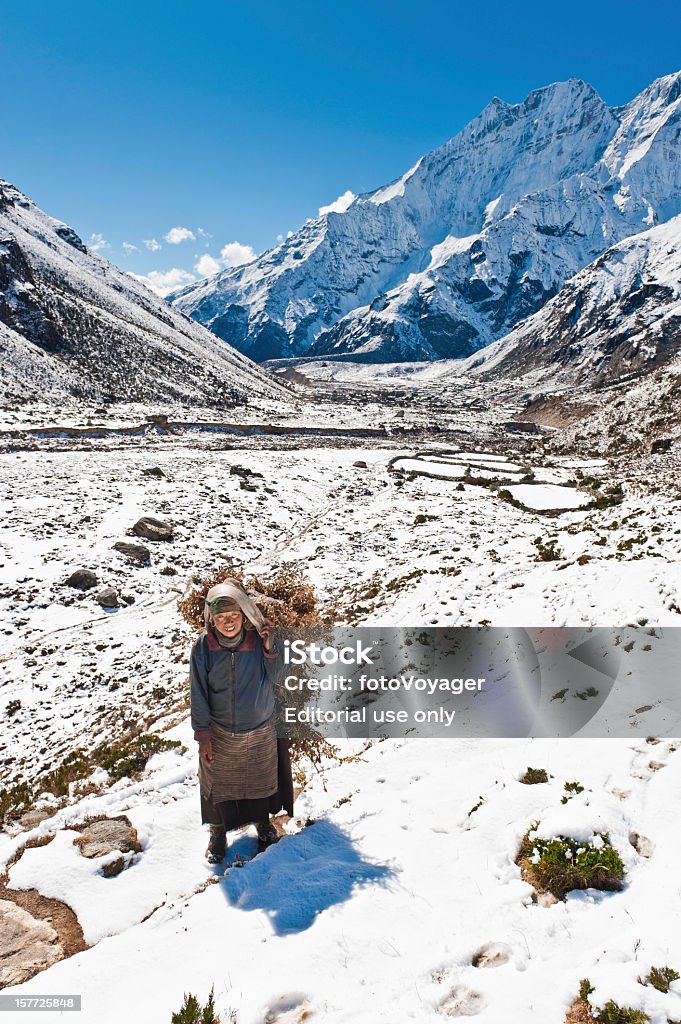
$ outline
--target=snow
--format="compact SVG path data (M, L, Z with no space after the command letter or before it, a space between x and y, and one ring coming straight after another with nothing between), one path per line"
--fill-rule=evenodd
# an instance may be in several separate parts
M554 509L567 509L578 508L588 504L591 499L586 493L557 485L547 484L522 484L509 486L509 490L513 497L527 507L539 510Z
M663 913L658 894L676 892L675 824L664 810L681 799L680 755L667 744L653 751L665 766L644 781L635 772L652 754L644 741L409 741L374 743L357 762L331 768L307 785L297 804L298 821L314 816L313 825L294 831L246 867L208 870L201 866L195 778L184 793L157 776L154 805L123 790L117 807L148 827L142 855L117 878L97 880L92 863L76 866L70 830L63 828L50 845L27 851L24 878L61 895L84 916L93 937L101 931L87 902L97 899L98 918L122 930L101 939L86 953L61 962L20 987L21 993L83 992L83 1021L115 1022L131 1004L151 1024L165 1024L188 990L204 999L214 984L218 1012L237 1011L240 1024L258 1024L264 1019L301 1020L303 1008L329 1021L437 1019L452 995L473 994L481 1024L495 1024L500 1018L561 1024L583 976L596 987L595 998L644 1007L656 1024L681 1012L681 993L663 995L635 983L650 967L678 961L679 906L667 899ZM541 834L573 833L582 842L606 826L628 869L623 893L575 892L553 907L536 906L513 860L523 834L538 819ZM548 785L524 786L516 780L528 765L545 766L551 777ZM627 839L633 829L655 843L654 861L638 855ZM476 954L485 949L503 954L493 969L472 966ZM564 782L579 778L586 792L561 805ZM254 837L237 839L234 850L252 851ZM125 977L125 985L102 986L103 977ZM155 899L157 908L144 922L142 917ZM14 885L20 862L10 870Z
M487 385L464 382L451 394L428 372L406 375L415 387L400 403L385 402L405 368L324 367L324 388L345 388L344 394L274 419L285 432L238 437L181 417L173 434L107 432L55 437L45 408L39 414L40 436L28 434L29 410L7 436L0 464L6 495L0 537L3 578L0 680L4 704L20 699L21 709L6 719L0 760L15 758L3 777L19 781L79 744L115 737L123 716L186 746L152 757L141 779L111 782L99 771L33 829L0 834L0 863L7 863L27 839L55 835L49 844L27 849L9 868L9 890L32 888L73 907L91 947L6 992L82 992L84 1024L114 1024L131 1004L149 1024L166 1024L188 990L205 1000L212 985L224 1020L233 1008L240 1024L300 1020L309 1012L329 1022L438 1019L457 1003L478 1010L479 1021L517 1020L561 1024L582 977L589 976L600 999L617 998L646 1008L655 1024L678 1015L679 995L644 990L634 979L652 964L678 963L679 905L668 899L662 914L658 893L677 891L674 822L668 810L681 796L680 752L670 740L453 740L339 741L341 753L360 756L310 773L281 842L241 868L228 864L255 851L253 828L232 834L229 862L213 870L201 858L207 837L199 822L196 751L186 711L186 658L193 638L175 607L194 577L235 556L248 572L270 572L281 560L302 563L322 598L364 607L363 624L511 625L634 622L675 625L681 551L673 493L658 492L654 509L640 497L638 476L626 481L624 503L616 510L564 510L558 519L503 503L492 490L419 475L398 485L389 464L456 477L468 465L495 479L532 471L536 478L596 469L606 485L616 471L597 453L552 459L495 427L505 407L480 412ZM521 839L536 824L540 835L571 833L581 841L607 830L629 871L622 893L575 892L553 907L535 905L514 861ZM100 814L128 815L143 847L116 878L103 877L103 859L86 860L73 844L78 823ZM142 513L168 517L176 526L175 542L151 544L151 564L134 568L110 548ZM104 614L89 595L68 591L61 581L81 563L136 601ZM673 692L660 688L660 706L638 715L638 730L654 729L675 706ZM563 558L559 565L536 561L535 536L555 536ZM528 765L543 767L553 776L547 785L523 786L518 780ZM573 488L538 483L512 486L538 494L579 494ZM257 470L256 492L242 491L233 464ZM144 409L112 409L114 426L144 420ZM472 961L483 948L499 953L499 966L476 969ZM638 854L628 839L634 831L654 845L653 858ZM382 420L391 428L381 438L350 435ZM586 791L561 805L564 783L577 779ZM437 400L445 402L440 431L428 433ZM64 422L78 428L90 413L65 410ZM411 437L392 432L407 421L424 433ZM378 581L378 595L367 600L361 592ZM308 431L333 426L335 434L315 437ZM636 546L620 552L621 541L642 536ZM161 479L141 473L151 465L164 471ZM125 978L125 985L101 985L111 976Z

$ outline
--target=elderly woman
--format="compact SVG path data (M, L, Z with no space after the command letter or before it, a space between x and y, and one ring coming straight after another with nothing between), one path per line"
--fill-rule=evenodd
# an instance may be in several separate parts
M204 608L205 631L192 647L190 666L191 720L195 738L199 744L199 775L202 823L210 825L210 838L206 856L210 863L219 863L227 854L226 832L253 822L257 827L259 852L278 838L268 816L282 809L293 815L293 787L287 741L276 735L274 686L283 676L283 661L273 642L272 634L257 606L237 580L228 579L207 592Z

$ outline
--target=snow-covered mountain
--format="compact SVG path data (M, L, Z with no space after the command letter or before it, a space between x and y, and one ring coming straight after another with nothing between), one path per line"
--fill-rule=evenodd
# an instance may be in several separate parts
M615 245L565 284L557 296L508 335L468 362L481 373L495 372L504 376L542 369L558 375L567 370L571 380L611 378L656 368L681 354L681 215L666 223L642 232Z
M510 105L496 97L465 129L389 185L342 202L306 224L286 241L243 267L227 270L176 293L171 299L182 309L238 349L259 360L301 354L352 355L354 359L385 361L467 356L497 339L555 295L569 278L621 240L681 213L681 72L658 79L625 107L609 108L591 86L574 78L533 92L520 104Z
M1 396L10 399L31 396L74 397L114 401L176 400L206 406L231 406L249 396L284 398L287 392L262 369L218 340L209 332L84 245L73 229L45 214L12 185L0 180L0 366L2 370Z

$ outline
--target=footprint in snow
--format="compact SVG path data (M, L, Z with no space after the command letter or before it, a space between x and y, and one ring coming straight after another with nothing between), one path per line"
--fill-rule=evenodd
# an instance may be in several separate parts
M438 1011L445 1016L452 1017L477 1015L484 1008L485 1002L481 994L464 986L456 986L438 1007Z
M313 1012L306 998L301 995L291 994L279 998L273 1005L266 1010L264 1018L264 1024L301 1024L312 1017Z
M509 961L513 952L510 946L501 942L493 942L481 947L472 959L472 965L477 968L488 968L501 966Z
M656 845L648 838L640 835L635 831L630 833L629 838L630 843L643 858L650 858L653 854Z

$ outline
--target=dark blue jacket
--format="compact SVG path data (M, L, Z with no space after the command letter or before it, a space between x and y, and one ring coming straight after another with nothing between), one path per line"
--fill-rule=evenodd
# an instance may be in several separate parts
M195 642L191 652L190 676L191 723L197 740L210 736L210 725L215 723L233 732L248 732L273 719L275 711L274 685L282 679L284 670L283 659L275 647L269 654L264 651L261 638L254 629L248 630L240 646L233 652L220 647L211 628Z

